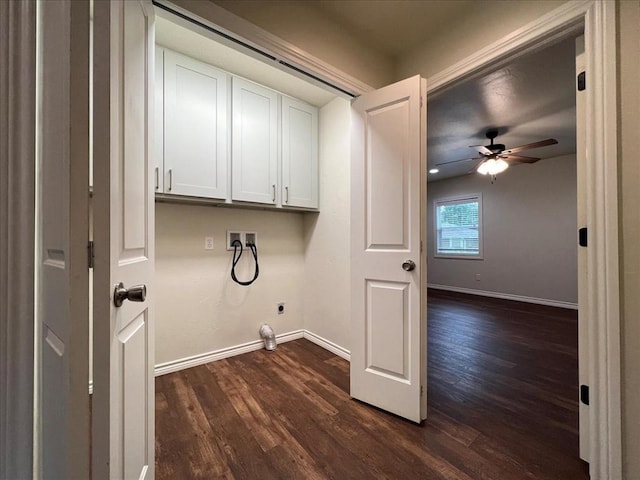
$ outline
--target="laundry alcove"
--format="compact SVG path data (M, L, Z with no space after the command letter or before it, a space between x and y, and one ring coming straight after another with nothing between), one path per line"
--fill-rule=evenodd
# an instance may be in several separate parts
M343 355L348 354L349 310L349 207L350 103L345 98L264 62L259 54L240 52L206 29L157 8L156 23L156 268L155 272L156 376L262 347L258 331L263 322L272 325L280 342L304 336L338 346ZM229 230L257 232L260 276L252 286L242 288L230 279L232 253L226 249L226 235ZM311 143L311 129L317 129L317 144L309 149L317 148L317 164L308 169L292 167L295 147L290 149L287 134L308 124L309 128L301 135ZM218 101L217 117L200 111L198 119L218 121L214 135L200 124L179 118L190 110L175 108L177 102L192 94L192 112ZM257 137L241 138L256 127L259 113L268 113L274 121ZM270 158L265 164L242 166L241 152L256 158L268 148ZM240 277L250 277L254 269L248 255L244 255L237 271ZM297 175L310 193L295 196L289 180ZM218 165L197 165L206 158L201 149L216 149L212 156ZM187 83L175 86L187 74L197 91L185 90ZM240 111L251 107L258 117L241 119ZM213 250L204 249L206 237L213 238ZM285 312L278 315L277 304L285 303ZM180 184L180 170L187 172L186 181ZM250 95L242 97L241 89L252 89ZM182 72L176 72L176 62L182 63ZM179 136L169 129L183 128ZM262 178L246 178L254 172ZM203 179L198 169L210 175ZM206 89L217 84L217 92ZM211 80L217 74L223 81Z

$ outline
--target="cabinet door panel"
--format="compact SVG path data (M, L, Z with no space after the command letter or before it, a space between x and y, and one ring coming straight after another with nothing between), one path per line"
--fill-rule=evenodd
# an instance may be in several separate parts
M236 200L270 204L276 204L277 156L277 93L273 91L235 77L233 77L233 98L232 102L233 118L232 165L232 199Z
M164 49L157 47L155 49L155 79L154 112L155 129L154 132L154 157L153 161L154 169L154 184L155 192L164 192L163 171L164 173Z
M294 99L282 96L282 206L290 206L312 208L318 208L318 112L316 108Z
M165 95L165 168L164 189L166 193L223 199L227 197L228 148L227 143L227 74L215 68L185 56L166 50L165 55L164 83Z

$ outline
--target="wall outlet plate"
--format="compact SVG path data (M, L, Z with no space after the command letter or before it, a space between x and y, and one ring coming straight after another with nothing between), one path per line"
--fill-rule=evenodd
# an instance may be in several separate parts
M277 312L280 316L281 315L285 313L285 303L283 302L281 302L277 304Z
M246 246L250 246L248 245L252 244L257 246L257 233L255 232L243 232L245 237L244 239L245 243L243 244Z
M233 244L234 240L239 240L245 248L251 244L258 245L257 236L257 232L251 231L227 230L227 243L226 250L230 251L234 250Z
M229 251L233 251L234 250L234 246L232 244L235 240L239 240L244 246L244 232L242 232L238 230L228 230L227 233L227 245L226 249Z
M214 242L213 237L205 237L205 250L213 250L214 248Z

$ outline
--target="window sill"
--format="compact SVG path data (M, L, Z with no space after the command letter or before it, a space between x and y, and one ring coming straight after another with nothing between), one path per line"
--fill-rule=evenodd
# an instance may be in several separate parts
M434 258L443 259L453 259L474 260L483 260L483 256L481 255L460 255L448 254L450 255L444 254L436 254L435 253Z

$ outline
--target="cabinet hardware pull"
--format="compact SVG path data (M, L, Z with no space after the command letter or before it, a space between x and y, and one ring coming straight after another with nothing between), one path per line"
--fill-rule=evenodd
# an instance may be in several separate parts
M156 167L155 170L155 190L158 190L159 188L159 167Z
M272 186L272 200L275 204L276 198L276 186L274 183Z
M288 203L289 201L289 187L287 186L285 186L285 203Z
M169 169L169 188L167 188L171 191L172 190L173 178L173 174L172 169Z

